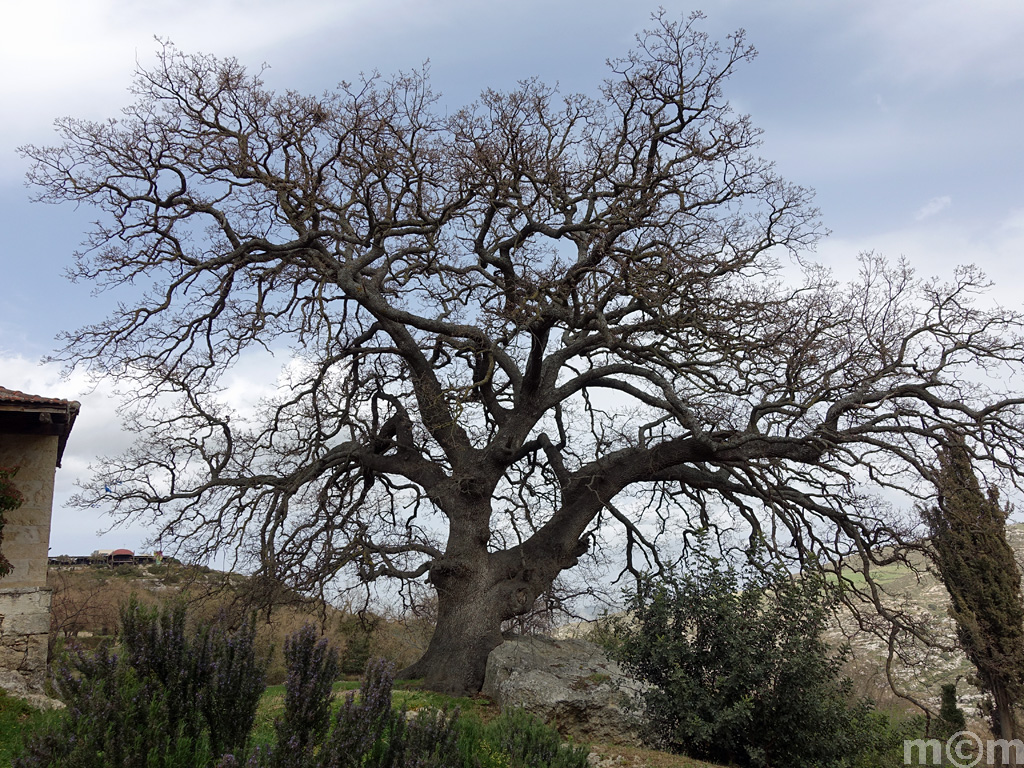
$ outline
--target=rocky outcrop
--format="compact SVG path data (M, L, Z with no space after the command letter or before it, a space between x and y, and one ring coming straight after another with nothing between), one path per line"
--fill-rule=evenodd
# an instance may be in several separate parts
M643 685L630 677L595 644L579 639L554 639L542 637L520 637L507 640L489 655L482 693L493 699L502 707L519 706L555 726L563 734L584 742L630 744L640 744L636 711L629 706L643 690Z

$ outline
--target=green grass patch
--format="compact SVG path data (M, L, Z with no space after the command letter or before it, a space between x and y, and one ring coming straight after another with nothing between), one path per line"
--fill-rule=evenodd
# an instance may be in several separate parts
M0 768L9 768L13 757L20 752L24 737L54 715L50 713L35 709L22 700L9 695L0 688Z
M872 580L877 584L883 586L899 580L913 574L911 570L904 566L896 564L871 568ZM861 572L851 569L844 569L843 574L844 582L854 587L863 587L866 583L865 576ZM826 575L826 579L834 584L837 580L835 574Z
M452 697L417 687L421 681L415 680L396 681L392 694L393 706L411 711L422 709L459 709L461 717L475 717L485 724L499 714L499 708L488 699L481 697ZM285 699L285 685L268 686L258 708L250 743L254 745L271 744L274 740L274 720L283 712ZM343 680L333 684L333 712L341 707L347 693L358 691L359 680ZM7 768L1 762L0 768Z

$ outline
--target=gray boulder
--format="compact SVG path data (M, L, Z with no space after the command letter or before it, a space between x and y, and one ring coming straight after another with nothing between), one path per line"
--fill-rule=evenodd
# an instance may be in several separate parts
M595 644L582 640L524 636L507 640L489 654L482 693L496 701L502 709L511 706L521 707L556 727L562 734L586 742L640 745L636 714L628 704L645 689L642 684L630 677Z

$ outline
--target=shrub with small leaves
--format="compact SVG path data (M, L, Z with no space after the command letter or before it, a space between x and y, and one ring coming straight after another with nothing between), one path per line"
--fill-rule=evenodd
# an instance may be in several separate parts
M505 713L487 726L474 719L460 719L458 710L446 711L429 708L409 712L393 709L394 666L382 659L371 660L367 667L358 693L348 692L333 718L329 719L332 683L339 669L339 656L307 626L287 640L286 655L288 666L284 712L275 725L277 742L254 752L246 768L586 768L588 750L563 744L555 730L522 712ZM222 761L218 768L234 768L238 761Z
M121 657L102 645L94 654L79 654L60 666L55 682L68 707L62 715L27 740L24 753L11 764L16 768L36 768L66 766L86 768L144 766L156 768L189 768L210 764L212 757L207 739L201 735L197 738L187 723L173 720L171 698L154 678L142 676Z
M212 765L217 756L227 753L243 755L264 685L265 662L255 652L253 628L246 626L233 633L203 624L189 631L183 604L160 612L143 608L133 600L122 609L118 653L103 645L94 653L79 651L59 662L54 687L67 706L63 715L28 740L25 754L13 764L19 768L100 767L195 768Z
M326 736L331 722L332 684L339 675L341 664L337 650L330 646L326 638L319 639L313 626L308 624L286 640L284 654L288 671L284 711L275 723L277 748L256 759L259 764L274 768L299 768L312 763L314 753Z
M370 765L387 764L388 756L387 747L397 740L392 732L398 727L395 713L392 706L392 690L394 678L394 666L382 659L374 659L367 665L358 698L353 693L348 694L342 706L337 712L330 737L324 746L321 764L330 768L359 765L352 757L373 756ZM397 743L390 748L397 748Z
M198 738L202 732L208 733L211 749L217 755L244 750L265 685L266 660L257 653L255 643L255 627L249 621L230 634L221 624L200 624L190 632L187 626L187 610L183 603L177 603L161 611L143 608L133 599L122 608L120 640L130 663L142 675L153 675L169 696L172 722L181 723L191 737Z
M779 565L759 560L757 550L749 552L750 562L742 569L711 555L706 539L692 556L689 571L659 580L644 578L629 599L630 624L620 624L613 652L630 672L651 685L644 697L644 717L650 739L671 750L718 763L759 768L848 768L862 763L880 768L890 757L898 733L868 700L853 700L851 682L842 675L843 650L833 651L823 636L836 598L827 582L808 573L797 578Z
M588 765L588 748L564 743L557 731L529 713L520 709L509 709L488 725L492 732L491 743L510 756L510 768L582 768Z

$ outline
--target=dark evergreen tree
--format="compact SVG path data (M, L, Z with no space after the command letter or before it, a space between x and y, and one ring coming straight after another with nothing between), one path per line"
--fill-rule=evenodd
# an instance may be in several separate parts
M965 730L966 726L965 714L958 704L956 694L956 683L946 683L941 686L941 702L939 714L939 735L946 738L958 732Z
M1006 536L1007 509L1001 506L997 488L983 490L975 474L969 449L962 437L948 432L944 449L939 452L939 468L934 480L938 493L937 505L924 509L922 515L930 530L933 561L951 597L950 613L956 624L958 642L977 670L981 686L993 698L990 714L994 733L1003 738L1014 738L1017 732L1014 708L1024 694L1024 603L1022 599L1020 573Z

